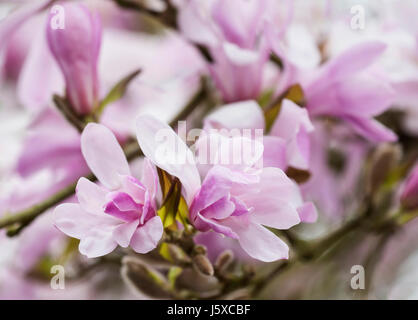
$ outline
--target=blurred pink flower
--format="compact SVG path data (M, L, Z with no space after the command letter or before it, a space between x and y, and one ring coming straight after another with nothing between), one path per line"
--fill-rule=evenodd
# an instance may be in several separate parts
M253 258L264 261L271 261L288 258L288 248L286 244L263 226L269 226L280 229L287 229L299 223L301 219L298 215L307 216L315 215L315 209L312 204L303 202L296 184L286 176L280 168L264 168L260 170L244 165L236 165L228 166L214 165L209 171L201 182L193 153L169 126L150 116L144 115L137 118L137 138L143 152L154 164L180 180L184 188L184 195L190 209L190 218L195 227L201 231L213 230L229 237L237 239L244 250ZM165 148L167 158L162 158L160 147ZM167 144L157 138L160 134L164 134ZM263 151L256 153L260 159ZM246 143L245 138L241 142Z
M226 0L217 0L210 3L208 8L204 8L199 1L192 0L182 7L179 14L179 25L182 32L189 40L207 47L214 61L209 66L209 70L225 101L230 102L257 98L262 89L263 73L264 67L269 58L269 47L266 41L258 39L262 26L263 18L266 12L266 0L239 1L239 6L236 1Z
M312 78L303 81L308 110L311 116L331 116L339 118L345 121L358 133L366 138L376 142L383 141L393 141L397 139L396 135L373 118L388 109L391 105L395 97L394 91L387 80L371 68L372 65L385 49L385 45L379 42L368 42L355 46L328 62L315 72Z
M56 19L56 14L51 13L48 21L46 30L49 47L60 67L65 79L66 85L66 93L68 98L76 112L80 114L89 114L98 103L99 84L97 68L101 41L102 28L99 16L95 13L91 13L84 4L76 4L72 3L62 5L65 18L63 28L53 28L53 19Z
M407 179L404 186L403 185L401 196L401 202L404 209L410 210L414 210L418 208L418 165L416 165L412 170Z
M84 178L79 179L76 192L79 204L63 204L54 209L55 224L61 231L70 236L81 240L79 248L80 252L89 257L96 257L108 254L119 245L123 247L130 247L138 253L147 253L156 247L163 233L163 226L160 218L156 215L155 198L157 190L158 179L155 170L149 162L144 163L142 182L132 177L129 166L122 149L111 131L102 125L96 124L89 124L83 132L81 142L82 151L87 163L92 171L104 186L99 186Z
M290 100L284 100L281 107L280 112L271 129L269 135L263 137L264 148L263 161L264 166L270 166L279 168L285 170L290 166L301 169L309 169L310 147L309 135L314 129L309 117L307 110L298 106ZM205 129L219 129L223 128L230 129L250 129L252 130L265 128L265 122L261 107L254 101L244 101L223 106L218 110L209 115L205 119Z

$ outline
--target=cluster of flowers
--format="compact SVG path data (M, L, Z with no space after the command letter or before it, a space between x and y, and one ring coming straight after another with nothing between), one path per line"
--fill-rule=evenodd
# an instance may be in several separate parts
M289 258L289 247L272 231L289 229L301 223L315 223L318 217L317 208L326 215L338 215L342 196L354 188L359 172L358 168L368 150L379 143L397 141L397 135L375 118L396 105L407 106L409 132L414 132L413 117L418 76L391 75L384 62L389 45L375 38L348 45L340 43L342 36L329 34L328 52L316 45L315 31L306 29L298 20L293 1L248 0L172 1L179 33L165 35L168 46L152 56L153 66L138 62L136 39L128 35L120 50L117 30L136 29L132 17L106 5L98 12L93 0L88 6L77 1L58 2L44 0L27 4L4 19L0 27L0 49L3 54L2 82L15 83L18 102L30 112L32 118L13 172L21 177L11 196L1 198L2 207L10 211L22 210L52 195L77 179L76 197L52 210L53 224L64 234L80 240L79 252L90 258L107 255L120 246L145 255L160 246L166 230L174 227L204 234L217 234L237 240L242 249L252 258L266 262ZM201 120L204 133L190 146L165 122L199 85L202 75L210 78L221 103ZM418 206L418 165L402 187L399 198L404 210L416 210ZM344 143L346 162L337 179L330 168L329 150L333 139ZM251 161L243 163L215 161L229 154L235 142L252 151ZM144 157L139 163L129 164L123 147L130 143L133 131ZM221 130L263 130L262 144L257 144L254 136L229 136ZM211 161L203 166L196 160L208 145L218 147L211 151ZM116 85L117 75L140 68L144 71L137 79L126 78ZM49 172L42 190L30 187L38 184L39 172ZM170 96L168 108L157 96L166 94L175 90L178 97ZM174 212L168 212L167 204L174 192L177 197ZM45 252L38 245L32 253L34 262ZM178 84L162 84L163 80L174 73ZM90 171L98 178L96 183L84 177ZM169 143L157 139L162 132ZM125 60L123 50L132 51ZM164 146L165 158L158 153ZM175 158L189 161L166 161ZM184 214L177 213L183 204ZM168 222L166 218L171 214L175 217ZM52 238L62 236L54 231Z

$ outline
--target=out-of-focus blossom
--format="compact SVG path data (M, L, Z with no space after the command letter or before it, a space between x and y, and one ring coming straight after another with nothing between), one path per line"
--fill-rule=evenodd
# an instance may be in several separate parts
M309 117L307 110L298 106L290 100L283 100L281 107L280 112L275 121L269 134L263 138L264 148L263 162L264 166L270 166L279 168L285 170L290 166L301 169L308 169L309 165L310 151L309 133L313 131L314 129ZM265 129L265 122L261 107L254 101L245 101L224 106L205 118L205 129L219 129L223 128L230 129Z
M195 162L193 153L169 126L150 116L140 116L137 121L137 138L144 153L154 164L180 180L184 188L184 196L190 208L190 219L197 229L203 231L213 230L229 237L237 239L244 250L253 258L264 261L272 261L288 257L288 246L262 225L281 229L287 229L300 222L299 215L310 215L315 210L312 204L304 204L296 184L288 178L280 168L264 168L260 170L255 170L245 164L235 165L214 165L206 175L202 184ZM158 133L163 133L170 143L164 146L156 138ZM169 158L162 158L160 153L162 148L166 147ZM262 155L262 150L259 150L257 159L253 159L255 164ZM244 143L245 138L239 138Z
M65 177L64 184L73 181L79 175L87 174L88 169L81 155L80 142L80 136L76 129L69 125L66 121L57 111L48 108L41 112L28 127L29 134L24 143L24 150L19 159L16 169L22 177L27 177L42 169L49 169L55 172L57 176ZM60 134L55 134L60 131Z
M394 92L389 83L384 77L371 68L372 63L380 56L385 49L385 44L374 42L369 42L354 47L322 66L311 79L307 80L303 83L309 113L313 116L332 116L342 119L349 124L361 135L373 141L396 141L396 135L373 118L388 109L392 104L394 97Z
M14 12L2 20L0 26L0 46L2 70L1 76L9 79L16 80L22 67L31 43L30 36L34 26L31 20L32 16L44 9L53 1L50 0L42 0L25 4L20 7Z
M304 197L314 202L317 206L320 213L325 217L335 222L341 220L347 214L356 209L359 204L358 199L363 190L357 186L359 179L361 176L364 160L370 147L370 143L354 135L352 129L341 124L337 124L331 125L318 120L314 122L315 130L310 136L311 147L310 168L311 176L309 180L301 186Z
M130 247L138 253L147 253L156 247L163 233L163 226L160 218L156 214L155 200L158 179L155 170L147 161L144 165L144 173L141 182L132 177L128 163L121 148L112 132L104 126L96 124L89 124L83 132L81 143L83 154L92 172L96 175L103 186L95 184L84 178L80 179L77 186L77 204L65 204L58 206L55 210L55 223L58 228L69 236L80 239L80 252L90 257L102 256L111 252L119 245L123 247Z
M214 61L209 67L210 72L225 101L230 102L257 98L262 88L263 72L266 63L269 57L269 46L265 39L260 40L259 36L263 26L263 18L266 14L266 1L239 1L221 0L209 1L202 6L201 1L188 1L181 9L179 15L179 24L183 34L192 41L207 47Z
M401 194L401 202L404 209L410 210L414 210L418 208L418 165L416 165L412 170L406 181Z
M55 14L51 13L47 26L47 36L49 47L60 67L65 79L67 97L75 111L80 114L88 114L98 105L99 84L97 68L101 41L101 37L102 29L99 16L91 12L82 4L63 4L63 10L65 17L63 28L53 26L53 20L57 18Z

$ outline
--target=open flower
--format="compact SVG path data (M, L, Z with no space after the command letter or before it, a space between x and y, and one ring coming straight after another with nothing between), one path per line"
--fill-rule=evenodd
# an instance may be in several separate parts
M230 102L257 98L261 91L262 85L264 68L269 58L269 47L267 42L257 43L260 32L266 12L266 0L259 0L239 1L238 7L236 1L226 0L215 0L206 8L198 1L192 0L182 7L179 14L179 25L183 34L190 40L208 48L214 61L208 68L225 101Z
M372 65L385 50L385 44L378 42L367 42L355 46L328 62L315 72L312 78L306 79L302 82L306 98L308 111L311 116L330 116L342 119L347 123L358 133L368 139L376 142L396 140L396 135L373 118L388 109L394 100L395 94L388 80L373 69Z
M269 135L263 137L264 150L263 159L264 166L275 167L285 170L290 166L300 169L306 170L309 166L310 150L310 142L309 135L314 129L309 117L307 110L298 106L290 100L283 100L281 107L280 112L272 127ZM265 130L265 122L261 107L254 101L244 101L226 105L205 118L205 129L249 129L253 130L260 129Z
M65 24L63 28L53 28L52 20L55 16L52 12L47 25L47 38L50 49L54 56L64 76L66 84L66 93L68 98L76 112L80 114L87 114L98 104L99 86L97 67L101 42L102 29L99 16L90 12L84 4L62 4L65 15Z
M155 248L162 236L163 228L161 220L156 214L155 199L158 182L158 178L154 167L146 160L144 164L142 182L133 177L123 151L112 132L104 126L97 124L89 124L83 132L81 142L82 152L87 163L102 185L96 184L84 178L80 179L77 185L76 193L79 204L62 204L55 209L55 224L61 231L70 236L81 239L79 248L80 252L90 257L96 257L108 254L118 246L125 247L129 246L138 253L147 253Z
M190 220L197 229L204 232L211 230L238 240L241 246L251 257L263 261L271 261L288 258L288 248L286 244L264 226L268 226L279 229L287 229L301 222L301 217L311 216L316 214L314 206L310 203L303 203L297 185L279 168L264 168L258 170L248 165L215 165L210 169L201 182L193 153L169 126L150 116L144 115L137 119L137 138L143 152L154 164L180 180L183 186L183 194L189 206L190 212ZM262 151L254 153L259 157L263 156ZM242 137L242 143L247 143L249 139ZM258 159L253 159L254 165Z

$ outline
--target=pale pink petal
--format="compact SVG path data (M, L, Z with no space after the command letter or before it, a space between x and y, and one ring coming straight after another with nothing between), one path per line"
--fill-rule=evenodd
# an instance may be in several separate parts
M287 202L296 208L303 204L302 197L298 185L285 174L281 169L270 167L268 168L264 168L260 176L260 183L254 187L255 192L250 192L240 195L240 199L244 200L248 207L252 207L256 208L259 204L258 197L265 196L274 196L279 201Z
M125 248L129 246L131 239L133 235L136 230L139 223L139 219L127 223L123 223L114 229L113 234L113 238L120 246Z
M17 87L18 98L24 107L33 110L39 110L49 105L53 94L64 94L64 80L57 65L54 60L48 48L44 31L35 37L34 43L29 52L25 61L18 80Z
M368 67L385 51L386 47L384 43L376 41L365 42L352 47L351 48L332 60L326 65L324 67L324 71L321 77L330 77L333 81L339 80L356 73L362 71L367 67Z
M279 114L271 130L271 134L282 138L288 140L294 138L299 131L302 126L309 132L313 131L314 129L313 125L310 120L307 110L297 105L293 102L289 100L285 99L282 103L281 109Z
M200 177L195 162L194 156L192 152L173 130L166 124L149 115L138 116L136 125L137 137L140 147L144 154L153 164L180 179L185 192L185 200L190 204L194 196L200 187Z
M205 8L202 8L203 5L201 1L197 0L192 0L187 2L179 11L178 20L179 27L183 35L190 40L197 43L212 47L212 46L216 46L219 40L219 36L217 35L217 31L211 22L209 16L205 14Z
M258 198L259 201L253 211L250 215L250 220L255 223L274 228L279 229L288 229L301 222L297 209L290 204L284 201L275 199L273 195L262 195L260 194Z
M144 254L156 248L162 236L163 232L163 225L160 217L156 216L149 220L142 226L138 227L132 237L130 244L131 247L135 252Z
M370 140L376 142L382 142L386 141L391 142L398 140L396 134L388 128L383 125L375 119L371 119L354 117L347 117L343 118L351 124L351 125L356 132Z
M203 231L213 230L213 231L234 239L238 239L238 235L229 227L223 224L223 222L208 218L205 217L200 214L198 214L197 218L195 221L195 226L198 230Z
M90 123L83 131L81 139L81 146L84 157L89 167L103 185L112 190L119 188L121 183L120 175L130 175L130 171L128 163L121 147L112 132L104 126L102 125Z
M109 220L113 218L99 217L97 215L91 214L83 210L79 204L74 204L68 203L57 206L54 212L54 222L57 228L69 236L75 238L80 239L89 235L92 228L97 227L108 225L109 223L112 224L114 220Z
M288 246L279 238L261 225L255 224L240 218L241 217L232 217L225 220L224 224L228 226L238 235L238 239L241 246L251 257L266 262L270 262L282 259L288 259Z
M263 157L263 167L275 167L284 170L287 168L286 146L286 142L283 138L272 136L264 136L263 139L264 148Z
M154 166L148 158L145 158L143 162L141 180L146 189L149 191L151 199L153 199L156 197L158 185L159 183L158 179L158 175Z
M215 202L201 211L200 214L204 216L206 218L223 219L228 217L234 212L236 208L234 203L230 198L229 196L226 196Z
M103 188L83 177L78 180L76 191L77 199L79 202L81 207L86 211L90 213L97 214L103 212L103 207L106 201L106 195L107 191Z
M89 258L93 258L103 256L108 254L114 250L117 246L117 242L113 238L112 232L114 228L106 227L108 228L101 227L97 227L90 231L87 237L82 238L79 245L79 249L80 253L84 254Z
M205 118L205 127L219 129L225 128L230 129L264 129L265 123L261 108L256 101L250 100L251 101L238 102L225 105Z
M311 202L306 202L306 203L297 209L301 221L307 223L313 223L317 221L318 215L317 211L313 203Z
M144 203L145 201L146 188L140 181L135 178L131 176L122 176L121 179L122 188L118 191L124 192L130 195L135 202L140 203Z

